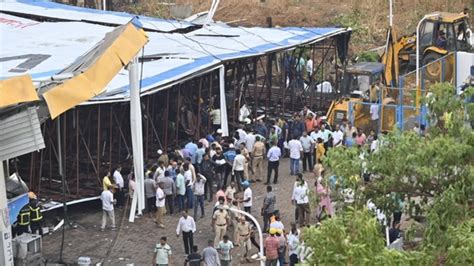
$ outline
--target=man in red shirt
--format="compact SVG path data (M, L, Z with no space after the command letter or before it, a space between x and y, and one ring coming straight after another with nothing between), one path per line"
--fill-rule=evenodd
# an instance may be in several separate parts
M266 260L265 266L276 266L277 264L278 259L279 239L275 236L278 229L274 228L270 228L269 232L270 236L266 238L264 243Z

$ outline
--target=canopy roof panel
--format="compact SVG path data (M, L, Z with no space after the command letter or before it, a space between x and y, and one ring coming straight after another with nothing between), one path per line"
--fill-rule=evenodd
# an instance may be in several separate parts
M65 21L78 21L91 22L99 24L110 25L116 26L125 24L136 17L141 27L147 30L166 32L171 32L188 28L194 26L194 24L184 21L170 20L136 15L123 12L107 11L61 4L48 1L27 0L6 1L0 4L0 11L3 12L21 16L26 15L37 18Z
M224 24L213 24L209 26L187 33L176 33L148 32L149 41L140 54L144 57L141 91L142 95L152 93L220 66L223 62L233 60L262 55L319 41L351 30L343 28L258 28L230 27ZM30 74L34 80L47 79L56 74L61 72L83 54L94 47L103 37L106 33L110 32L115 28L107 26L86 22L78 17L77 21L47 22L40 22L16 16L0 13L0 31L2 32L0 56L0 79L23 74ZM129 94L127 70L122 70L107 86L105 91L85 104L128 100ZM16 2L12 3L24 4L23 15L36 12L38 6ZM54 4L56 12L61 15L61 5L66 12L72 7L58 4ZM91 10L96 17L105 20L109 18L109 14L96 13L97 10ZM1 4L0 11L6 9ZM130 15L124 23L134 16ZM88 13L84 12L86 18Z

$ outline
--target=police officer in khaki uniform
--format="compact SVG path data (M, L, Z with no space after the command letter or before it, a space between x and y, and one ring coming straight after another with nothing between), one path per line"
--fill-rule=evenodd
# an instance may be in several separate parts
M251 232L251 226L249 222L243 217L241 217L239 222L236 227L236 231L239 239L239 244L241 248L241 253L244 257L247 262L251 262L247 257L248 254L251 248L251 242L250 238Z
M214 228L215 234L216 234L214 243L218 243L222 240L224 235L225 235L227 230L227 226L229 223L230 218L227 211L223 208L219 208L214 212L213 217L213 219L212 224Z

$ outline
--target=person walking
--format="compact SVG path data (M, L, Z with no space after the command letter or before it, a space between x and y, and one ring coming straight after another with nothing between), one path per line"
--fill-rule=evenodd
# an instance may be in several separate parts
M276 195L272 192L272 188L269 184L266 189L267 193L263 201L263 205L261 211L261 213L263 217L263 222L264 226L263 228L263 232L267 232L268 227L269 228L271 214L272 216L273 214L276 201Z
M111 230L116 230L114 211L114 204L116 204L116 200L113 198L113 194L112 192L113 186L109 186L108 188L109 189L102 192L100 198L102 202L102 222L100 231L104 231L106 227L107 223L107 218L109 218L111 223Z
M192 253L187 256L185 260L185 266L201 266L202 264L202 258L201 254L199 254L197 245L193 245L192 248Z
M276 236L277 229L273 228L272 227L269 231L270 235L266 238L264 242L264 246L266 258L265 265L268 266L276 266L278 261L279 240Z
M193 235L196 230L196 227L195 222L193 218L189 216L187 210L182 211L182 217L180 217L176 230L177 238L182 233L183 242L185 250L185 255L189 255L194 245Z
M250 214L251 214L252 200L252 191L250 187L250 183L248 181L244 181L242 184L243 189L244 187L244 192L243 199L239 201L241 202L239 203L243 203L244 209L244 211Z
M172 255L171 257L172 253L171 247L167 244L167 237L163 236L160 240L160 243L157 243L154 250L154 255L153 259L152 264L158 266L165 266L172 265L172 260L171 262Z
M198 207L202 208L201 209L201 218L203 218L205 213L204 210L204 195L206 182L207 180L205 176L201 175L198 170L196 182L194 182L193 187L193 191L195 199L194 206L194 219L197 220L197 215Z
M202 258L205 263L209 266L220 266L220 263L218 251L215 249L213 240L208 240L208 246L202 250Z
M250 223L243 217L239 218L239 222L236 226L236 235L238 235L239 242L238 243L240 246L241 250L241 254L245 260L245 261L250 263L251 262L249 258L248 259L249 252L251 248L251 243L250 236L252 229Z
M166 196L163 190L164 185L163 183L159 183L156 192L156 205L157 209L156 218L156 224L161 228L166 228L164 227L162 219L166 209L165 205L166 197Z
M238 191L241 191L241 187L240 184L244 178L244 171L246 159L244 155L242 155L240 150L236 150L236 155L233 161L232 170L232 176L235 177L235 181L237 185Z
M251 154L252 154L252 162L254 178L257 182L261 181L262 174L262 170L264 158L265 153L266 155L265 144L260 140L262 139L258 136L257 135L255 144L253 146Z
M294 199L294 203L296 203L298 215L298 221L301 228L305 225L309 224L310 214L309 201L308 192L308 188L305 184L305 180L304 182L303 177L300 173L298 176L298 183L293 192L292 199Z
M232 261L232 259L231 252L234 247L233 243L230 241L228 235L224 235L223 240L218 243L217 249L221 256L221 266L230 266Z
M312 152L312 148L315 142L314 141L308 134L307 132L303 132L303 134L299 139L303 149L303 159L302 157L303 163L303 172L310 171L311 171L313 165Z
M302 156L303 150L303 148L301 142L295 137L294 137L288 142L288 146L290 153L290 175L295 175L299 173L299 162Z
M213 214L212 224L215 234L215 238L214 242L217 243L222 240L227 231L227 227L230 222L230 217L228 213L224 208L220 207L218 207L216 211Z
M152 214L155 208L156 196L156 183L154 179L153 178L153 173L149 173L147 177L144 182L145 193L146 201L146 207L149 217L152 218Z
M268 163L267 174L267 182L264 184L268 185L270 184L272 171L273 172L275 173L273 183L277 185L278 175L279 162L281 155L281 151L279 147L277 146L276 142L273 142L272 145L267 154Z

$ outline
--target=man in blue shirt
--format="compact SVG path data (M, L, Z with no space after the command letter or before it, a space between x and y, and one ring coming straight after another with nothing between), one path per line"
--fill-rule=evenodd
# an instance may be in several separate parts
M263 120L259 120L256 125L255 128L255 132L260 135L261 135L266 138L268 137L268 130Z
M193 165L196 164L196 160L195 155L198 148L198 147L199 146L194 143L194 139L190 139L188 143L186 144L184 148L189 151L190 155L191 161Z
M226 167L223 186L224 185L227 186L227 183L228 177L231 172L233 163L236 156L237 155L233 144L229 144L229 149L223 154L226 161L227 162Z

